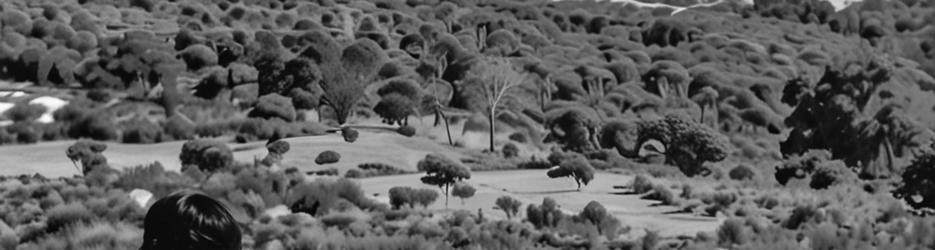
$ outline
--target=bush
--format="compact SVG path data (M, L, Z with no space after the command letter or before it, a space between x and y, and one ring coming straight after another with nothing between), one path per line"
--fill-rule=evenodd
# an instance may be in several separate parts
M508 143L503 146L501 151L504 157L506 158L510 158L517 157L519 154L519 149L515 144L511 143Z
M732 248L733 245L741 245L747 242L748 238L743 220L738 218L732 218L727 220L718 228L717 232L718 240L719 244L723 247Z
M362 178L366 177L366 176L363 171L356 169L349 169L345 174L345 178Z
M396 131L400 134L407 137L411 137L415 135L416 134L416 130L414 127L408 126L402 126L398 128L397 129Z
M183 146L179 157L183 166L183 172L186 167L194 166L204 172L213 172L233 165L233 154L229 147L225 144L218 141L200 139L186 142Z
M649 179L649 178L643 175L637 175L633 180L630 186L634 193L641 194L651 191L653 189L653 185Z
M665 185L657 184L652 186L652 193L645 196L645 198L662 202L663 205L676 205L676 197Z
M549 162L540 160L532 159L532 160L519 163L517 166L518 169L548 169L554 166Z
M355 142L359 136L359 132L349 127L342 127L341 132L342 136L346 142L351 143Z
M206 67L217 65L218 61L218 57L216 53L210 48L204 45L199 44L195 44L184 49L181 53L181 57L185 62L189 70L196 71Z
M4 116L15 122L20 122L33 121L37 119L46 112L45 106L38 104L19 103L14 106L5 112L4 111Z
M730 170L728 174L731 179L734 180L751 180L754 178L755 174L751 168L746 165L738 165L738 166Z
M89 222L94 218L94 214L83 205L78 203L69 203L71 204L57 206L50 209L46 212L46 223L47 227L46 231L52 233L56 232L70 225L80 223L85 223Z
M163 133L162 128L148 121L138 121L132 123L124 128L122 138L122 143L142 143L140 144L158 143L163 141Z
M167 137L169 137L175 140L188 140L194 138L195 130L195 126L185 119L179 115L173 115L168 117L163 126L164 131Z
M250 117L257 117L266 119L275 118L280 118L289 122L295 121L296 115L296 110L292 105L292 101L288 98L275 93L269 94L260 97L253 110L247 115Z
M329 150L321 153L315 158L315 163L320 165L327 164L335 163L339 161L341 157L342 156L338 153L334 151Z
M113 140L117 138L117 128L111 116L106 114L87 114L69 128L68 131L69 136L73 138L89 138L102 141Z

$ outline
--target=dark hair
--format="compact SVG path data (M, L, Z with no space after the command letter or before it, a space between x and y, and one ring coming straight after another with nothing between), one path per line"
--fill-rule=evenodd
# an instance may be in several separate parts
M144 238L141 250L184 250L193 249L216 250L241 250L241 231L226 207L216 200L201 193L183 190L174 193L155 202L150 208L145 218L144 225Z

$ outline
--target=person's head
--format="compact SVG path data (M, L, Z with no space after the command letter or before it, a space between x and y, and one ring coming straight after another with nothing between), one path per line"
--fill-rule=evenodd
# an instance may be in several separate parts
M193 249L216 250L241 250L241 233L240 229L226 207L214 199L203 194L191 191L179 191L157 201L151 206L145 218L144 225L144 238L141 250L186 250Z

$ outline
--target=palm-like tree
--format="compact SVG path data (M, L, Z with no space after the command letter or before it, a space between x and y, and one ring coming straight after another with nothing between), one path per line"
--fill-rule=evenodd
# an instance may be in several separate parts
M888 104L876 112L872 118L861 119L853 124L853 128L861 146L858 151L851 154L851 161L856 161L861 167L861 175L873 178L886 176L896 171L896 159L904 155L905 149L914 146L918 146L920 137L926 131L924 127L906 114L902 107L896 104Z

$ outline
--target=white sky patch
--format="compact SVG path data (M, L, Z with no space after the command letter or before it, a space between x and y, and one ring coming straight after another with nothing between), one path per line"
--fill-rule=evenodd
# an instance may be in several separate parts
M57 110L63 107L68 104L68 102L59 98L47 96L43 96L37 98L30 101L29 104L38 104L43 106L46 108L46 112L37 119L37 122L42 123L50 123L54 122L53 113Z

